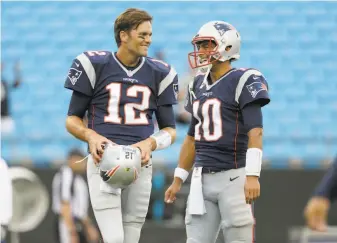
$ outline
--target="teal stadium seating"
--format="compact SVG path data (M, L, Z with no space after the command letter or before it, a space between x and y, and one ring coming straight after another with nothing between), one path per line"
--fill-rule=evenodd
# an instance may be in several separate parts
M161 49L165 52L167 62L173 64L181 77L187 69L187 54L191 49L190 40L202 24L211 20L221 19L231 23L242 33L242 58L234 65L242 67L253 67L263 71L269 83L272 103L264 109L265 138L264 154L274 167L287 167L285 161L290 158L304 159L307 167L316 167L320 159L333 157L337 150L337 82L336 78L337 64L337 5L331 2L198 2L136 2L138 7L148 10L154 17L154 29L152 55L156 49ZM137 5L131 2L59 2L2 2L2 21L1 60L8 64L4 74L10 81L12 77L10 66L17 58L21 60L24 81L22 86L11 94L11 110L16 123L16 130L11 136L2 138L2 156L9 161L30 158L38 166L48 165L48 160L63 159L70 147L78 145L85 146L66 133L64 125L70 94L63 86L67 72L73 58L83 51L97 49L116 50L113 34L113 21L122 10ZM178 157L178 150L186 133L187 127L179 124L177 143L167 150L156 152L157 157L161 157L168 163L175 164Z

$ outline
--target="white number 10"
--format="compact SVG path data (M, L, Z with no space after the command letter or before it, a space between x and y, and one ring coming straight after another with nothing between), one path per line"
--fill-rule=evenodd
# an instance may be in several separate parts
M207 141L215 141L221 138L223 134L222 128L221 111L221 103L218 99L214 98L215 99L211 99L205 100L207 101L202 104L201 110L201 114L203 118L203 123L202 121L198 115L198 111L200 103L199 101L194 102L193 105L193 113L194 117L198 120L198 122L195 126L195 140L201 140L200 128L202 128L203 132L203 138ZM211 124L213 127L213 133L210 132L210 128ZM210 111L212 116L210 119Z
M124 124L129 125L148 125L148 120L146 116L146 111L149 107L149 103L151 92L150 87L138 85L134 85L126 89L126 97L132 97L136 98L140 95L142 99L141 103L126 103L124 106ZM122 118L119 113L120 105L120 101L122 93L122 83L111 83L105 88L109 91L108 114L108 115L104 117L104 121L117 124L122 124ZM140 111L139 116L140 117L136 117L136 110Z

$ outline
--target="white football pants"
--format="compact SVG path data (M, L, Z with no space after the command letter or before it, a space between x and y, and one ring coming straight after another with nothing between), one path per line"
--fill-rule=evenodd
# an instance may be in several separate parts
M127 188L122 190L121 195L103 192L100 189L101 178L98 169L95 165L91 156L89 156L87 164L87 174L90 198L95 217L101 233L104 243L137 243L139 242L141 230L147 214L152 186L152 166L150 162L148 167L142 167L139 177L135 182Z

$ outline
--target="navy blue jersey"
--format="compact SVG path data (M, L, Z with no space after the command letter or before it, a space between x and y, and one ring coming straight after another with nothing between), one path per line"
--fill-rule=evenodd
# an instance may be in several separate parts
M142 57L138 66L130 70L120 63L115 54L107 51L89 51L81 54L74 59L65 83L65 88L80 92L88 96L92 97L91 102L88 108L88 126L99 134L106 137L117 144L127 145L135 143L147 138L154 132L153 114L159 106L176 104L177 100L178 86L178 79L177 74L173 67L161 61L146 57Z
M252 69L233 69L211 85L204 74L199 73L194 80L189 86L189 90L185 105L185 109L192 114L197 121L194 130L195 146L196 150L195 165L210 168L228 169L244 167L248 142L248 138L247 131L244 125L241 111L248 103L258 102L262 107L270 102L268 92L267 83L264 77L259 71Z

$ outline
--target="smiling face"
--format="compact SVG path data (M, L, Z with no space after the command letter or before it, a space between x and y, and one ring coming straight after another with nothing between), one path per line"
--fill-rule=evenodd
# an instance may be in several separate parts
M119 16L117 18L115 22L114 29L116 42L118 47L131 54L131 55L140 57L143 56L147 56L149 47L151 43L152 29L152 18L146 11L134 8L128 9Z
M148 54L148 49L152 41L152 25L150 21L146 21L142 23L137 27L138 28L132 29L129 33L125 33L128 35L121 37L122 41L126 46L129 52L130 52L137 56L147 56Z

